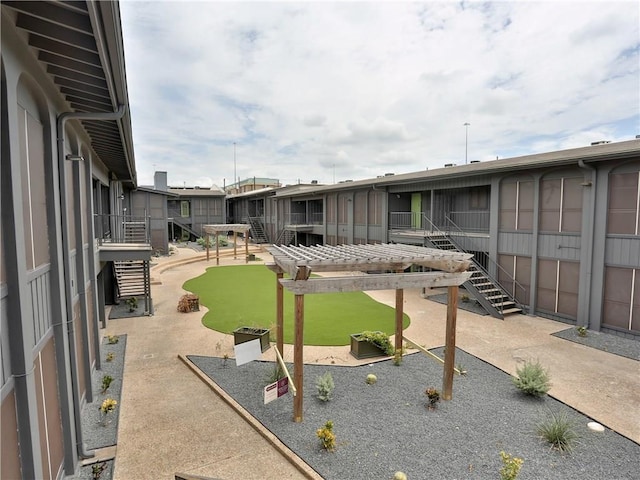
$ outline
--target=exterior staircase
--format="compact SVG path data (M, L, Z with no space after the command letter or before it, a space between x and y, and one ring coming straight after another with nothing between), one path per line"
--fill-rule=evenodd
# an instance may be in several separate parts
M507 315L518 313L522 313L523 309L507 291L503 289L497 281L496 281L472 258L472 262L468 270L473 273L468 281L463 284L466 290L475 297L478 302L482 305L489 314L496 318L503 319ZM462 252L462 250L453 243L448 236L440 232L435 232L425 237L428 247L445 250Z
M262 221L260 217L248 217L251 228L251 235L254 242L260 244L269 243L269 240L264 229Z
M196 239L202 236L202 234L200 233L195 232L190 226L173 218L169 218L169 222L171 222L176 226L177 226L184 231L188 232L189 234L194 236Z
M285 228L280 233L275 243L277 245L290 245L294 240L296 236L296 232Z
M113 263L117 286L119 299L126 298L136 297L145 301L145 309L147 313L152 313L150 307L150 285L149 262L138 260L132 260L130 261L114 261Z

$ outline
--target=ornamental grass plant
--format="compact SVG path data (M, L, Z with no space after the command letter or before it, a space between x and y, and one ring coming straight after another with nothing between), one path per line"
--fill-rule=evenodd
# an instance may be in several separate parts
M550 381L550 377L547 370L537 361L535 363L531 361L527 361L522 367L516 370L517 377L513 378L514 385L525 394L536 397L541 397L547 394L551 386Z

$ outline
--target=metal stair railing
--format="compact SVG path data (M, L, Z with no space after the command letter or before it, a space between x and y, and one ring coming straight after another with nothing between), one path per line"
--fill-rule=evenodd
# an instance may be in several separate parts
M296 233L294 231L284 228L286 229L281 230L276 240L275 245L290 245L291 243L295 238Z
M465 288L474 294L479 303L493 316L497 318L504 319L505 305L513 305L514 311L523 311L524 307L497 282L476 260L472 258L472 264L470 270L479 273L481 277L472 275L470 279L464 283ZM433 239L439 236L447 241L453 250L468 253L461 246L451 239L449 235L441 230L436 226L425 216L424 219L430 224L435 235L429 236L425 236L434 247L442 249L442 246L435 243ZM483 277L487 281L482 284L475 284L473 281ZM500 298L501 302L494 302L491 300ZM491 292L495 294L492 296L487 295ZM487 288L477 288L483 286Z
M494 267L505 275L513 285L517 287L526 295L526 288L519 283L512 275L496 262L488 255L486 255L487 261ZM456 235L462 236L467 240L464 240L472 245L477 245L476 241L464 231L445 213L445 220L448 227L454 227ZM503 290L506 295L520 308L525 311L526 307L517 300L514 295L510 293L498 282L493 277L485 268L478 264L479 269L485 273L487 277ZM452 239L451 235L452 229L447 227L448 232L447 236L452 243L461 251L466 251L461 247L459 243ZM482 251L482 248L478 248L474 251Z
M262 222L260 217L252 217L250 216L248 217L252 232L252 236L256 243L269 243L269 240L264 229Z

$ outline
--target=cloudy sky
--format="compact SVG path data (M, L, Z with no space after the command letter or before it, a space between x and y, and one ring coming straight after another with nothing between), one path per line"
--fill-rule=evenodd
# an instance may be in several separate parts
M167 170L170 185L220 186L253 176L275 178L286 184L370 178L390 172L405 173L474 160L488 160L583 146L599 140L632 140L640 131L640 5L637 1L455 2L280 2L152 1L120 0L137 169L141 186L152 184L154 170Z

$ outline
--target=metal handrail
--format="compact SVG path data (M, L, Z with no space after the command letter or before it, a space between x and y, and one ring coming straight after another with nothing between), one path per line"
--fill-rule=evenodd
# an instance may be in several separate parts
M146 215L141 216L106 214L94 214L94 222L95 236L99 245L110 243L137 244L150 244L150 217Z
M488 255L486 255L487 260L494 266L506 275L522 292L526 294L526 288L519 283L515 278ZM451 225L455 227L458 235L462 235L467 241L473 245L476 245L474 237L470 236L464 231L450 218L448 214L445 214L445 219L448 225ZM460 250L465 251L464 249L460 247L459 243L454 241L450 236L451 230L448 229L449 234L448 236L450 241ZM510 298L518 304L522 305L515 297L515 296L506 291ZM485 273L491 277L489 273L485 268L478 264L477 266ZM479 248L474 251L483 251Z

